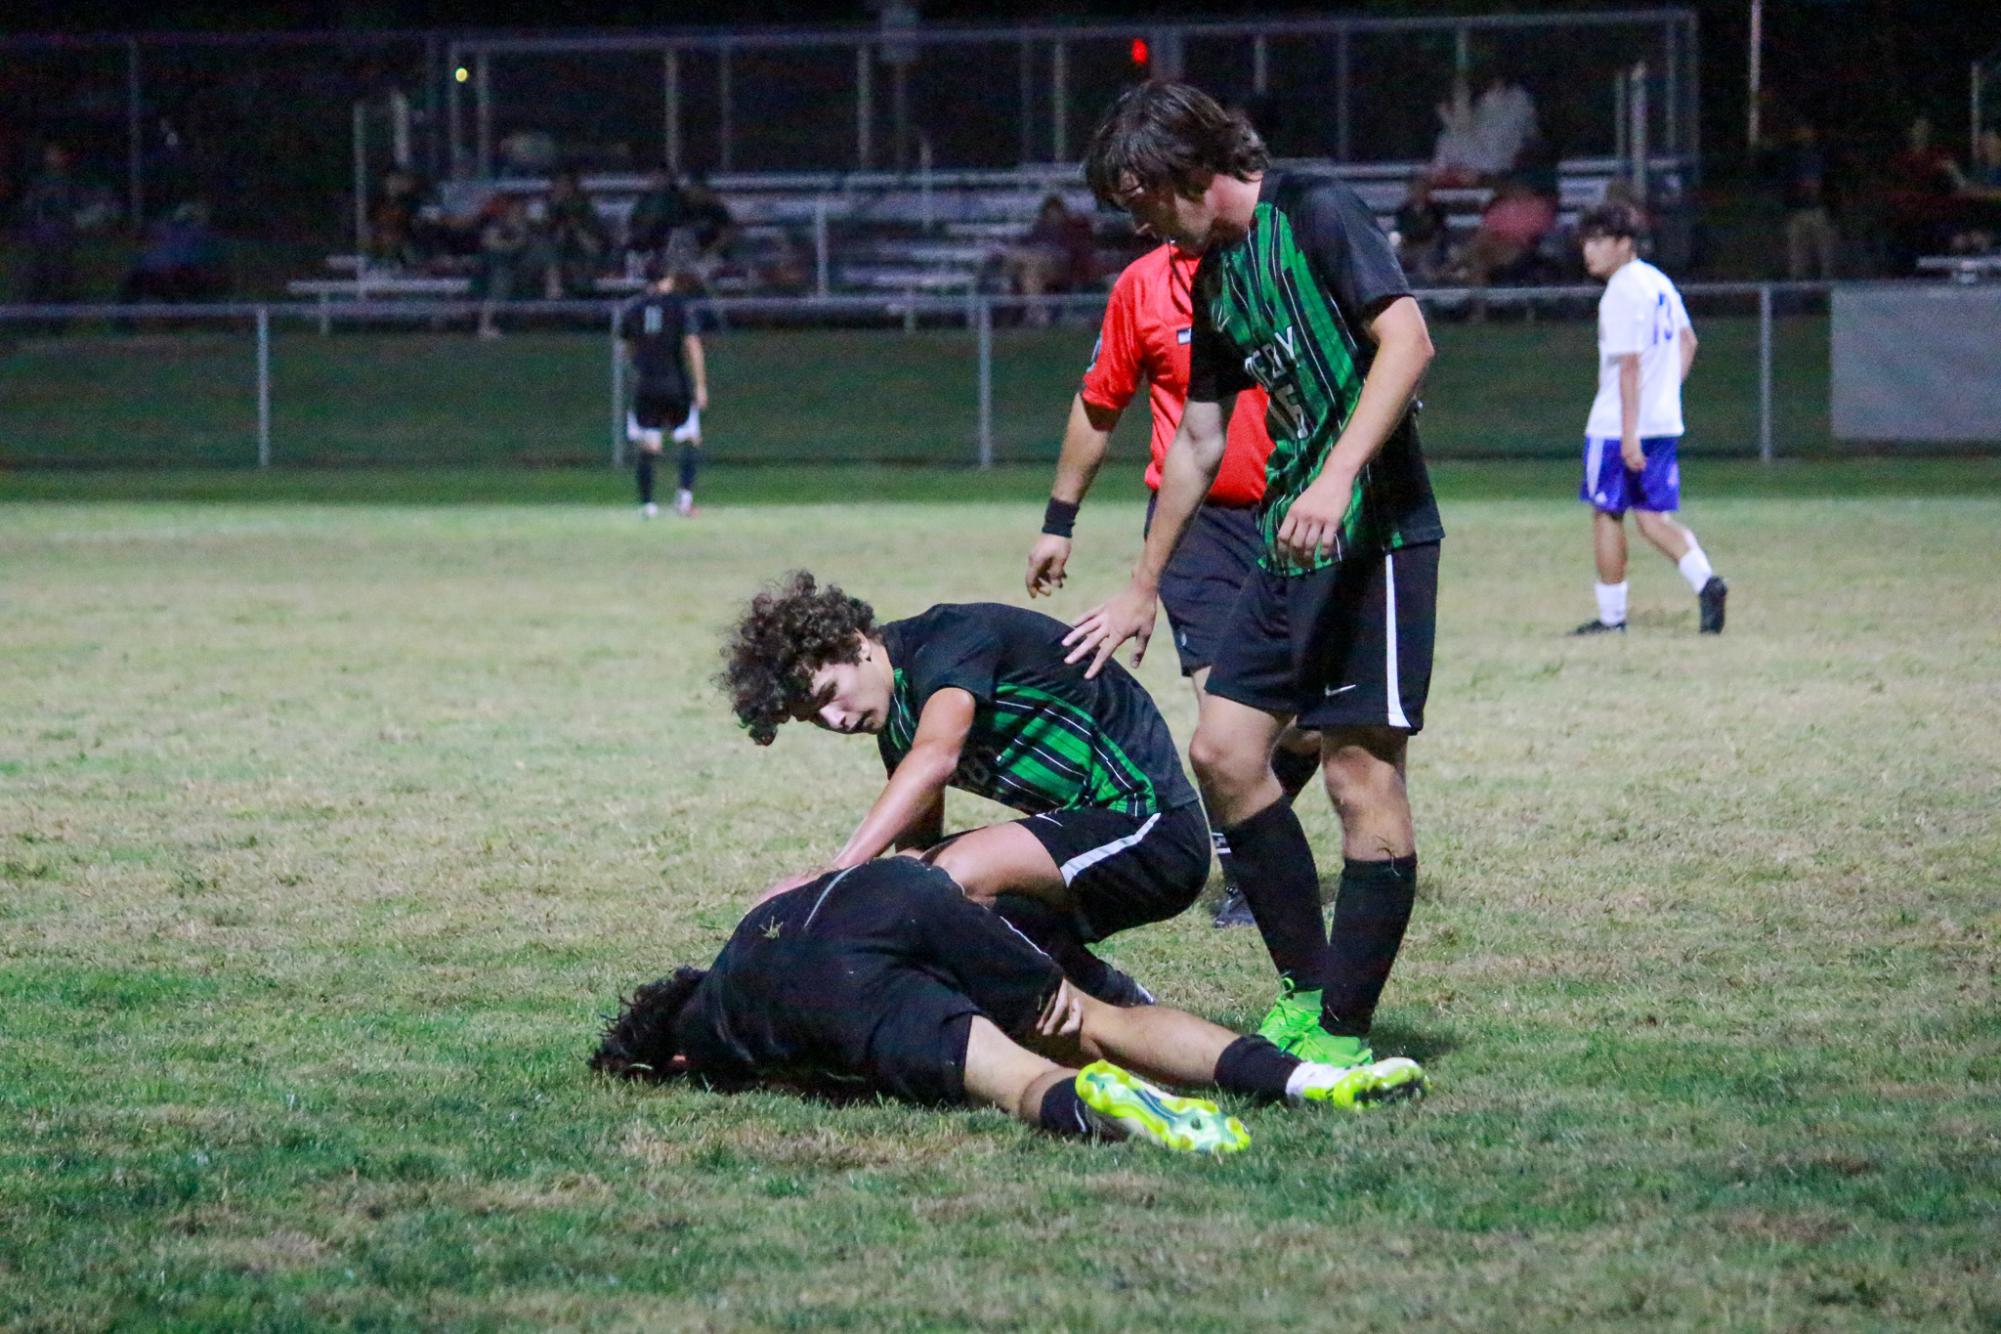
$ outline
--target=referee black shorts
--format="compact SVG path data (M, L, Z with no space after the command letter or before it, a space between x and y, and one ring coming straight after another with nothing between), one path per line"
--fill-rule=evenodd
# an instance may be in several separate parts
M1439 544L1430 543L1348 561L1305 574L1281 575L1259 568L1245 587L1208 680L1209 693L1272 713L1292 716L1303 729L1385 726L1411 734L1421 731L1432 668Z
M1238 596L1256 567L1261 541L1256 522L1257 508L1204 504L1197 509L1181 542L1160 576L1159 597L1167 616L1183 676L1191 676L1213 664ZM1157 498L1148 507L1148 529Z

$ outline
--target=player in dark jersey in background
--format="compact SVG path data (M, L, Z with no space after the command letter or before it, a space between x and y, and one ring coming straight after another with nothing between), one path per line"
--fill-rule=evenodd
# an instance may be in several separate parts
M1423 1092L1404 1062L1384 1062L1381 1071L1342 1071L1289 1056L1261 1037L1244 1037L1167 1006L1119 1009L1077 993L1051 959L998 916L971 904L947 875L910 858L890 858L822 876L753 905L708 970L684 968L638 991L608 1027L590 1064L611 1076L662 1079L685 1072L721 1086L780 1081L818 1089L862 1089L928 1104L986 1103L1059 1136L1140 1139L1177 1151L1233 1153L1250 1143L1242 1124L1205 1100L1177 1097L1120 1068L1178 1084L1213 1084L1251 1098L1352 1108Z
M619 347L634 375L633 403L628 415L628 438L636 447L637 486L642 517L651 518L659 512L653 496L655 469L668 435L680 446L676 512L686 518L694 512L693 493L700 442L700 413L708 407L704 349L684 300L677 293L680 283L675 272L649 265L650 289L622 312L618 327Z
M1415 891L1416 849L1404 776L1407 737L1420 730L1431 665L1438 548L1443 532L1417 440L1413 398L1433 348L1390 243L1351 188L1334 178L1272 171L1265 147L1250 124L1187 84L1147 83L1122 96L1093 136L1085 169L1098 198L1126 209L1143 230L1204 254L1195 285L1189 405L1167 459L1153 526L1130 585L1077 622L1072 654L1102 668L1119 643L1152 633L1160 577L1223 457L1229 403L1255 382L1267 391L1273 451L1268 461L1260 567L1237 604L1190 753L1211 812L1233 847L1240 882L1281 976L1281 993L1260 1030L1290 1051L1336 1066L1372 1060L1367 1034L1409 919ZM1342 818L1345 862L1330 935L1323 929L1313 853L1270 768L1272 744L1292 722L1322 732L1323 771Z
M1088 993L1123 1005L1149 1001L1146 991L1084 947L1116 932L1176 916L1194 902L1209 874L1208 826L1165 723L1145 689L1120 667L1089 680L1081 667L1064 663L1063 623L1023 608L988 603L936 606L918 616L879 625L869 604L797 572L754 599L728 641L723 678L737 717L759 744L769 744L786 721L809 721L828 731L875 735L889 781L846 843L820 871L860 865L892 849L914 850L952 875L972 900L998 909L1056 959ZM1024 818L943 837L944 793L951 785L1022 811Z
M1071 408L1042 532L1030 552L1026 583L1030 597L1051 593L1064 582L1075 516L1101 465L1120 416L1145 380L1150 408L1150 457L1144 484L1157 493L1167 449L1177 431L1187 396L1192 319L1192 284L1200 256L1164 244L1128 265L1113 287L1090 365ZM1209 672L1237 597L1254 567L1261 544L1256 522L1272 442L1265 429L1266 403L1261 390L1242 394L1229 421L1227 448L1218 475L1162 577L1160 591L1183 674L1193 684L1199 708ZM1282 739L1273 757L1274 770L1291 798L1320 770L1318 737L1293 731ZM1238 888L1226 838L1212 826L1211 835L1227 888L1213 922L1218 926L1250 925L1253 920Z

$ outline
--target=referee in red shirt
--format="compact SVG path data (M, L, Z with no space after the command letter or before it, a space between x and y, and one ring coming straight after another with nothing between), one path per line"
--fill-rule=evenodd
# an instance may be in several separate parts
M1031 597L1053 593L1064 581L1076 514L1098 471L1119 418L1145 380L1151 412L1150 458L1144 483L1157 493L1165 455L1178 430L1189 387L1192 328L1192 282L1201 256L1164 243L1125 268L1113 288L1091 362L1072 404L1043 529L1030 553L1025 584ZM1229 613L1262 548L1255 517L1265 492L1266 460L1273 447L1266 428L1267 398L1260 387L1240 393L1228 427L1227 448L1214 484L1161 577L1159 598L1167 613L1182 670L1200 697ZM1282 738L1273 756L1274 769L1291 797L1319 770L1318 736L1292 731ZM1252 916L1235 884L1229 849L1220 833L1211 834L1228 890L1214 921L1217 926L1252 925Z

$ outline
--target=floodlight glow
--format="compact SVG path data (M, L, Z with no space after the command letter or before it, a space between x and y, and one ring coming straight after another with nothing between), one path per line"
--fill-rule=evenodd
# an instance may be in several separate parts
M463 66L459 66L454 71L454 79L459 83L466 83L470 77L468 69Z

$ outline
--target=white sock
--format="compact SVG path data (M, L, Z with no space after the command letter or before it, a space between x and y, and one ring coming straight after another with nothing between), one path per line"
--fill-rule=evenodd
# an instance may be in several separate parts
M1627 618L1627 606L1628 584L1623 580L1617 584L1593 583L1601 623L1610 626L1624 623Z
M1286 1086L1286 1098L1289 1103L1297 1104L1303 1101L1302 1091L1311 1080L1325 1071L1326 1067L1314 1063L1301 1061L1288 1078Z
M1694 592L1699 594L1713 574L1713 570L1702 548L1691 536L1689 549L1677 563L1679 571Z

